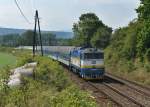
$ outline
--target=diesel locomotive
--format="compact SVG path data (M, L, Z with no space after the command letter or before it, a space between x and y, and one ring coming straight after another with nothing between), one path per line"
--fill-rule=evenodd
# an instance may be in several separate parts
M87 80L96 79L103 79L105 73L104 60L104 52L102 50L94 48L87 48L77 47L75 48L71 50L70 50L69 54L63 55L65 54L61 54L56 52L48 56L51 57L53 59L58 61L62 63L70 68L70 71L74 72L79 75L83 78Z

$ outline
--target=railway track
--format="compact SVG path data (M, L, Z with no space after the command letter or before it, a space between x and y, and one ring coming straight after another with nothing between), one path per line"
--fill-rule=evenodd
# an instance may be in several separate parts
M149 94L145 94L147 93L140 89L137 89L133 86L134 87L130 86L129 86L117 80L112 79L107 79L106 77L103 83L102 83L98 81L92 82L88 82L89 84L98 89L107 96L118 105L124 107L150 107L150 98Z
M108 99L109 99L117 105L114 106L125 107L150 107L150 91L148 87L145 88L145 87L133 82L133 83L127 80L119 78L119 77L114 76L110 74L106 74L106 76L103 82L99 81L86 81L82 79L77 76L75 77L78 84L79 83L86 84L84 88L86 88L85 89L90 87L93 91L93 92L97 98L102 98L101 95L102 94ZM72 76L73 75L75 74L70 72Z
M130 98L129 96L122 94L122 92L121 92L115 88L112 87L104 83L101 84L97 83L89 82L89 84L96 88L101 92L104 94L111 100L119 106L122 107L143 107L143 105Z
M83 90L89 91L91 94L92 95L91 98L94 98L100 106L101 107L106 107L110 105L106 105L110 103L111 103L112 107L119 107L117 106L121 107L121 105L120 105L116 102L114 102L116 101L110 98L98 88L90 83L93 83L85 80L84 80L77 75L75 73L71 72L67 69L69 76L73 82L74 82Z
M143 93L145 95L150 97L150 87L148 87L144 86L132 81L130 81L126 79L119 77L115 75L109 74L111 73L106 73L106 77L111 79L114 80L121 82L121 83L126 85L131 88L139 92L139 93Z
M142 107L150 107L150 91L148 87L144 87L143 85L140 85L134 82L124 79L120 78L121 77L114 76L110 74L108 74L110 75L106 74L105 82L102 84L106 84L105 85L113 90L117 91L123 95L124 96L128 97L129 99Z

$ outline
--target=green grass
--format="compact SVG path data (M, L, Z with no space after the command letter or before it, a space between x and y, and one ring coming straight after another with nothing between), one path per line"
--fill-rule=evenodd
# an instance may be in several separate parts
M16 57L11 54L7 53L0 52L0 68L5 67L3 66L15 65L16 63Z

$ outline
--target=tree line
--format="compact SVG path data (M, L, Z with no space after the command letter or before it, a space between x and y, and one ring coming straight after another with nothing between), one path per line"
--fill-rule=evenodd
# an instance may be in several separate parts
M29 30L20 35L18 34L11 34L0 36L0 46L16 47L19 46L32 46L33 44L33 34L34 34L32 30ZM42 33L42 41L43 45L47 46L62 45L68 45L69 39L64 39L56 38L56 35L51 33ZM36 39L39 46L39 37L37 35Z

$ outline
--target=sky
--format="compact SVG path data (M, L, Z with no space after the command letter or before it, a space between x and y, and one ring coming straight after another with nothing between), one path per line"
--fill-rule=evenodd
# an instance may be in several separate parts
M14 0L0 0L0 27L14 28L27 29L33 29L34 27L34 16L36 8L39 12L41 27L42 30L59 31L57 30L66 31L70 31L72 28L73 23L78 22L80 16L85 13L92 12L96 14L103 23L115 29L120 27L127 26L130 21L137 17L136 11L135 10L139 5L140 4L139 0L17 0L25 15L31 23L31 24L27 23L20 13L16 5L15 4Z

